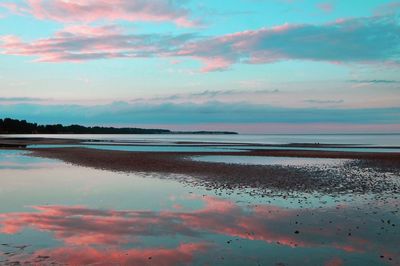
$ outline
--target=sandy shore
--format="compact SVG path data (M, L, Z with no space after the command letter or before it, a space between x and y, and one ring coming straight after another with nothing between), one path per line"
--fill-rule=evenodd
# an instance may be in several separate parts
M260 190L279 189L289 191L313 191L339 193L348 191L364 193L371 192L399 192L400 166L400 153L356 152L317 151L303 150L290 150L291 145L285 145L287 150L268 150L268 145L263 149L238 152L133 152L104 150L74 147L70 148L54 148L26 149L26 145L37 144L78 144L82 140L34 138L0 138L0 148L29 150L31 156L58 159L72 164L99 169L124 172L134 172L157 173L169 178L177 175L194 177L195 182L201 185L214 188L256 188ZM208 155L263 156L321 158L350 159L350 161L334 167L320 167L308 166L302 167L269 165L248 165L202 162L190 160L190 156ZM320 144L307 144L307 147L324 147ZM293 144L293 147L299 147L299 144ZM335 146L327 144L327 148Z
M399 186L389 180L385 172L400 170L400 154L376 154L309 151L255 151L239 153L221 152L195 153L157 152L137 152L115 151L80 148L53 148L51 149L30 149L32 156L58 159L72 164L106 170L128 172L142 172L163 174L167 177L172 174L183 175L194 177L197 183L212 188L256 188L260 190L281 189L288 191L312 191L336 193L340 193L348 191L364 193L369 192L399 192ZM231 155L262 156L284 156L356 159L335 168L303 167L244 165L192 161L188 158L197 155ZM373 170L370 163L362 164L371 161L381 170Z

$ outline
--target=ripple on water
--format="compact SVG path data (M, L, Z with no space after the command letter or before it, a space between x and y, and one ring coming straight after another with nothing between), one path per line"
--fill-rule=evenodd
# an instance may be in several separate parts
M69 264L76 265L99 264L140 265L149 263L171 265L184 264L241 265L294 265L298 264L329 265L336 264L360 265L399 264L398 241L400 235L399 200L396 195L383 193L333 195L321 193L291 193L277 191L271 195L251 194L254 188L232 189L210 189L191 183L179 182L179 177L166 174L119 173L69 165L53 160L33 158L11 151L1 153L0 162L10 161L19 166L29 166L12 169L0 169L0 264Z

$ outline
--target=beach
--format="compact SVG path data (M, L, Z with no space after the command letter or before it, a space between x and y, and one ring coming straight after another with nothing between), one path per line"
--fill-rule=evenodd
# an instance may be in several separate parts
M105 139L81 136L76 139L61 137L44 138L31 137L0 138L0 182L1 186L0 201L8 203L0 209L0 264L9 265L29 264L44 265L85 265L90 264L115 265L293 265L300 262L315 265L343 265L347 263L369 265L398 265L400 259L397 254L399 230L400 153L396 152L396 146L390 147L377 145L373 147L344 144L278 144L181 140L166 141L161 139L147 141L134 136L123 140L110 136Z
M287 191L320 191L332 193L357 192L389 192L396 193L400 192L398 182L389 182L385 176L387 172L400 174L400 152L374 152L374 148L369 152L351 152L320 150L307 150L307 148L329 148L352 147L351 145L325 144L302 144L278 145L252 144L256 149L248 148L239 152L234 151L172 152L137 152L118 150L106 150L95 148L79 147L80 140L50 138L13 138L1 140L0 145L8 146L21 147L31 156L62 160L62 161L76 165L120 172L139 172L184 175L197 178L198 182L216 189L221 187L234 189L241 187L256 188L261 191L265 191L269 189L283 189ZM199 156L236 156L240 161L240 157L275 158L298 158L341 159L347 161L334 167L315 167L311 163L302 167L286 165L256 165L199 161L189 159ZM200 142L178 142L170 145L170 147L195 144L196 148L213 145L217 145L228 148L236 144ZM274 145L284 149L278 150L268 149ZM99 140L90 140L90 144L99 142ZM38 148L30 148L30 145L40 145ZM350 179L346 173L353 173ZM130 143L132 147L139 143ZM70 145L62 148L63 144ZM148 143L144 145L158 145ZM238 143L243 146L247 143ZM52 148L46 148L48 144Z

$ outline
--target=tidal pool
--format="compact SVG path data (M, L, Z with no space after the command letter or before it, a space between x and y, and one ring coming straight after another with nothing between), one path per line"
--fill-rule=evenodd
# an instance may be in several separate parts
M28 148L40 149L41 148L68 148L75 147L96 149L105 150L127 151L140 152L239 152L255 150L291 150L314 151L352 152L374 152L385 153L400 152L400 148L390 147L386 148L366 147L339 147L335 148L327 147L293 147L271 146L265 146L237 145L229 144L225 145L211 144L203 145L205 144L176 144L166 143L162 144L158 143L149 143L145 144L116 142L100 142L93 144L95 142L83 142L80 144L40 144L28 145Z
M194 156L190 158L195 161L212 162L224 163L233 164L239 164L262 165L273 165L296 166L330 166L342 164L351 160L343 159L336 159L314 158L288 157L261 156L231 156L209 155L204 156Z
M78 144L68 144L56 145L52 144L48 145L40 144L38 145L28 145L28 148L34 148L38 149L43 148L68 148L75 147L95 149L106 150L124 151L141 152L239 152L243 150L240 150L222 146L194 146L172 145L168 146L164 145L92 145L84 144L86 145Z
M398 250L400 236L399 197L391 195L344 195L298 194L289 198L283 192L281 196L267 197L247 194L243 191L231 191L222 189L215 191L181 182L175 176L144 173L119 173L69 165L60 161L29 157L18 151L4 151L0 152L0 264L63 265L212 265L400 265Z

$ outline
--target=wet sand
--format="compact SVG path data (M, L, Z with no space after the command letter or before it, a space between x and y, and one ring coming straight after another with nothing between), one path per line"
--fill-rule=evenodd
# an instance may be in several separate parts
M106 170L126 172L141 172L184 175L195 177L196 182L214 189L225 188L257 188L258 190L283 189L287 191L313 191L335 193L356 192L364 193L371 192L383 192L398 193L400 189L398 184L388 177L388 173L395 172L397 177L400 167L400 154L390 153L380 154L370 153L330 152L312 151L274 151L262 150L236 153L228 152L203 152L199 153L155 152L133 152L102 150L82 148L43 148L41 149L28 149L33 156L57 159L72 164ZM197 155L274 156L323 158L341 158L354 160L334 168L277 166L273 165L244 165L193 161L188 158Z
M300 147L300 144L284 145L288 148L284 150L268 150L268 145L263 149L235 152L140 152L105 150L75 147L61 148L50 148L28 149L23 147L33 144L78 144L83 140L34 138L1 138L0 143L0 148L20 148L30 152L30 156L58 159L71 164L100 169L123 172L133 172L160 173L169 176L177 175L194 177L197 184L216 189L225 188L256 188L260 191L265 191L273 189L293 191L340 193L357 192L361 193L376 192L383 192L398 193L400 185L400 153L319 151L303 150L290 150L290 147ZM207 155L262 156L316 158L350 159L350 161L336 167L322 167L310 166L302 167L274 165L248 165L192 161L190 156ZM307 144L307 147L334 147L334 144ZM97 140L87 140L95 143ZM224 144L228 147L232 144Z
M0 224L3 233L0 245L0 265L37 265L82 265L103 263L124 265L143 264L215 264L294 265L298 264L327 265L398 265L397 244L399 233L399 188L393 179L399 180L399 154L267 150L243 152L198 152L194 153L164 152L137 152L102 150L76 147L72 148L21 149L14 161L5 157L6 169L1 172L5 194L1 192L2 199L12 205L8 210L3 206ZM192 161L190 157L198 155L271 156L354 159L332 166L309 166L243 165ZM57 159L87 168L70 166L58 162L25 157L26 155ZM24 168L31 161L31 169L11 169L14 164ZM190 253L181 252L187 247L201 247ZM250 189L251 197L244 195L241 188ZM323 193L305 194L299 192L317 191ZM183 245L169 245L178 239ZM276 189L276 193L270 195L268 189ZM38 167L46 161L47 165L35 168L35 160ZM105 169L111 171L96 171L92 168ZM168 179L176 179L182 183L172 182Z

